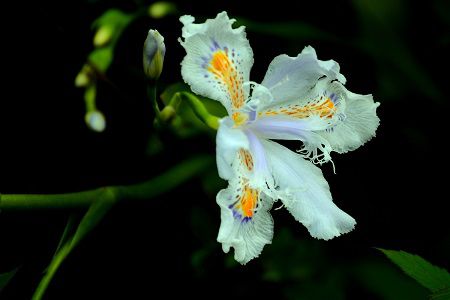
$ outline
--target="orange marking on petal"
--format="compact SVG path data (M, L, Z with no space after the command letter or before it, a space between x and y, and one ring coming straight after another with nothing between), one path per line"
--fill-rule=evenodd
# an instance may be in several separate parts
M248 114L239 112L234 112L231 116L235 124L234 127L238 127L245 123L248 119Z
M240 149L239 152L239 153L241 160L245 165L249 171L252 171L254 166L253 159L250 152L249 151L244 149Z
M335 105L332 100L328 98L324 101L315 101L307 104L301 107L297 105L290 105L276 109L272 109L262 112L257 115L261 116L264 115L268 116L281 115L286 115L298 118L306 118L312 115L318 115L322 118L332 118L337 109Z
M254 213L254 211L257 205L258 201L259 192L257 190L250 188L247 184L244 188L243 194L238 205L238 206L242 211L244 216L247 217L252 217Z
M241 108L244 104L245 100L243 90L241 85L243 81L241 77L238 81L236 70L228 57L228 53L222 50L217 50L212 56L207 69L210 72L215 75L218 80L226 86L234 108Z

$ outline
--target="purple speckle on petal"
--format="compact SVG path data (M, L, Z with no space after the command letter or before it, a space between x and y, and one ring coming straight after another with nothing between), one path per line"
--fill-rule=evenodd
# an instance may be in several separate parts
M219 44L213 39L212 42L213 44L211 48L211 51L215 51L221 48Z
M336 96L333 92L330 96L331 101L335 102Z

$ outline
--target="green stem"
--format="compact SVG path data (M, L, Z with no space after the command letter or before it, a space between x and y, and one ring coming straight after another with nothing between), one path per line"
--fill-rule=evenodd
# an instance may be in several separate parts
M212 158L198 156L182 163L161 175L142 183L126 186L114 186L76 193L57 195L2 195L0 203L0 208L37 208L50 207L54 208L65 207L71 207L89 205L89 209L81 221L76 231L72 237L66 238L65 236L73 225L71 220L66 228L65 233L57 250L41 281L35 291L32 300L41 300L51 281L62 263L76 246L102 219L116 201L123 199L141 200L155 197L171 189L180 184L199 172L207 168L212 162Z
M155 80L150 82L153 84L149 85L148 86L148 95L150 98L152 102L153 110L154 108L156 118L159 124L161 124L161 113L157 100L157 81Z
M179 92L174 95L175 97L179 97L186 100L189 105L197 117L204 123L209 127L215 130L217 130L219 126L219 118L209 113L204 105L200 100L200 99L191 93L187 92Z
M212 160L210 157L198 156L183 162L164 173L150 180L137 184L125 186L112 186L72 193L62 194L4 194L0 195L0 210L7 210L45 209L50 208L73 208L88 207L97 200L105 199L105 195L111 195L115 201L124 199L131 200L142 200L157 196L165 192L170 190L200 172L204 170L212 164Z
M86 112L96 111L96 84L90 84L86 89L84 99L85 97Z

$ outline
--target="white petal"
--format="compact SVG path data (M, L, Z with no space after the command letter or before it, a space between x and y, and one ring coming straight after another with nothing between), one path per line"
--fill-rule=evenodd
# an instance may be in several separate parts
M270 141L263 141L264 148L266 149L267 156L272 168L273 175L279 188L279 196L287 208L295 218L305 226L313 237L327 240L352 230L356 223L353 218L341 210L333 203L328 184L323 177L321 170L308 161L303 159L301 156L274 142Z
M331 159L330 152L334 151L342 153L358 148L373 137L379 124L379 119L376 114L376 109L380 103L374 103L372 95L360 95L349 92L342 84L336 81L331 82L321 79L309 92L305 97L310 100L304 105L300 105L295 102L282 103L258 113L258 118L249 125L263 137L273 139L298 139L304 142L303 153L316 163L322 163Z
M249 148L249 142L247 137L245 133L239 128L234 128L234 122L228 117L224 117L220 122L219 128L217 132L216 141L216 159L218 170L219 176L224 179L227 180L231 179L234 175L233 164L235 160L237 155L237 151L241 149L248 150Z
M209 19L204 23L195 25L193 16L184 16L179 19L184 25L182 32L183 40L180 39L180 43L185 49L187 53L182 63L182 67L181 71L184 81L190 85L193 92L221 102L227 109L230 112L243 106L248 95L249 87L244 87L244 82L248 81L250 70L253 64L253 54L245 33L243 26L233 29L232 24L236 21L229 18L226 12L218 13L216 19Z
M324 61L318 60L315 50L311 46L307 46L297 57L290 57L286 55L282 55L275 57L273 61L269 64L268 70L261 84L267 87L271 92L275 100L273 104L278 104L283 102L296 101L308 101L304 96L311 88L313 88L321 77L326 76L328 83L336 79L345 84L345 77L339 73L339 64L332 60ZM305 103L299 102L300 105Z
M359 147L369 140L374 136L380 121L376 113L376 109L379 105L379 103L374 103L372 95L361 95L353 93L345 89L345 87L338 83L333 83L334 89L345 105L340 117L334 126L328 130L319 133L320 135L326 139L330 144L334 151L340 153L344 153L355 149Z
M263 191L268 195L271 195L272 191L274 188L274 183L269 166L267 160L265 150L260 140L253 132L249 130L245 130L245 133L248 139L249 143L249 153L253 161L253 169L248 173L249 179L249 184L253 187Z
M331 160L330 154L333 149L328 141L317 132L322 132L331 126L328 120L315 115L309 117L304 119L297 119L292 117L278 116L265 117L258 119L248 126L255 134L262 138L268 139L285 140L298 140L303 142L303 146L300 152L307 158L311 159L312 162L321 164Z
M243 191L242 182L232 181L228 188L220 191L217 196L217 202L221 209L221 223L217 239L221 243L224 252L227 254L232 246L235 252L234 257L240 264L245 264L259 255L262 251L265 245L271 243L273 235L273 219L268 211L271 207L272 201L262 193L259 194L260 199L257 207L253 212L251 217L246 217L244 212L240 210L235 203L241 199Z
M259 136L268 139L295 140L299 139L303 141L304 137L310 132L315 131L321 131L330 127L330 124L325 120L314 115L307 118L300 119L284 116L273 116L260 118L248 125L248 128L253 131Z

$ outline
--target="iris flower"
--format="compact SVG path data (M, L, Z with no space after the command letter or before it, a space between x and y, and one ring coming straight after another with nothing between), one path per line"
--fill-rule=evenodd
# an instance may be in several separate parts
M271 243L273 235L273 220L269 211L278 199L294 217L305 226L313 237L328 240L352 230L357 222L333 203L329 186L317 164L331 161L330 152L344 153L358 148L374 136L379 123L376 111L379 103L374 103L372 95L361 95L350 92L344 86L346 79L340 72L339 64L332 60L323 61L318 59L314 49L308 45L296 58L281 54L273 59L261 84L249 80L250 70L254 62L252 50L243 27L233 28L234 19L230 19L225 11L210 19L204 23L195 25L193 16L185 15L179 19L183 23L181 44L187 53L181 64L182 77L195 93L221 102L228 112L228 116L221 119L216 139L216 151L219 176L228 181L228 187L217 194L217 202L221 209L221 223L217 239L226 253L233 247L235 260L243 264L260 255L264 246ZM273 140L294 140L302 142L302 148L296 153Z

